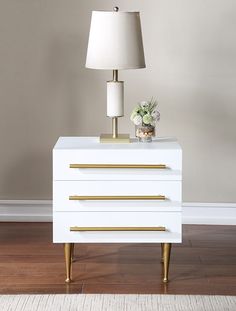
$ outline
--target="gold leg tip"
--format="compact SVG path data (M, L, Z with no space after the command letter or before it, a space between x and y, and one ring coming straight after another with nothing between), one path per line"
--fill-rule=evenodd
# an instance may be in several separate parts
M163 278L163 283L168 283L168 278Z
M71 283L72 280L69 278L68 278L64 281L67 283Z

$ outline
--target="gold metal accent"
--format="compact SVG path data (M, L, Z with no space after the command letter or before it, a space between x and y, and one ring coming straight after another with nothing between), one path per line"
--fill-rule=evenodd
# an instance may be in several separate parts
M149 195L131 196L115 196L117 195L111 196L89 196L71 195L73 196L69 196L69 200L166 200L166 197L163 195Z
M169 264L170 260L171 248L171 243L164 243L163 246L163 269L164 271L163 282L166 283L168 282Z
M118 70L113 70L113 82L118 82Z
M124 169L128 168L143 169L167 169L167 166L164 164L125 164L70 164L69 168L90 168L88 169L95 168L120 168Z
M71 276L71 272L72 264L71 266L72 249L72 243L65 243L64 246L65 259L66 267L66 278L65 282L68 283L70 283L72 281Z
M118 117L113 117L112 120L112 138L114 139L118 138Z
M107 231L166 231L166 228L161 226L157 227L83 227L73 226L75 227L70 227L70 231Z

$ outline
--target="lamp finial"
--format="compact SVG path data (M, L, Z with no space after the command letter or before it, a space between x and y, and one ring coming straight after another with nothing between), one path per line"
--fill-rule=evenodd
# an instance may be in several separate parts
M118 12L119 11L119 7L115 6L113 9L113 11Z

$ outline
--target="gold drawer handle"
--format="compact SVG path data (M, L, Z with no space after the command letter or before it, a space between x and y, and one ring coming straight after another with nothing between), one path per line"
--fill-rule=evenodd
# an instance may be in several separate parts
M70 227L70 231L81 231L79 232L88 231L166 231L166 228L161 226L157 227L81 227L73 226L75 227Z
M70 168L109 168L128 168L147 169L165 169L168 167L164 164L146 164L148 165L142 164L70 164Z
M69 196L69 200L166 200L166 197L163 195L158 195L142 196L86 196L72 195L74 196Z

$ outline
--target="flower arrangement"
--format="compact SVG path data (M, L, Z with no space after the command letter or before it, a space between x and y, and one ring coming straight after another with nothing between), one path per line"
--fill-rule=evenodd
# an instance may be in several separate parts
M130 119L135 125L140 126L138 125L147 126L155 126L156 122L160 120L160 114L158 110L157 109L157 101L152 98L150 101L142 101L138 103L138 104L133 110L131 114Z
M136 128L136 137L138 137L139 141L144 142L150 142L152 141L152 137L155 136L155 126L156 122L160 120L160 114L158 110L157 109L157 101L152 98L150 101L142 101L138 103L138 104L133 110L130 117L131 121L135 124Z

